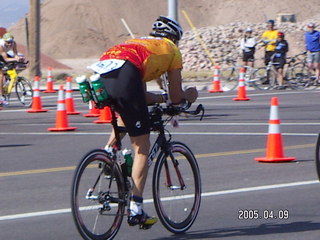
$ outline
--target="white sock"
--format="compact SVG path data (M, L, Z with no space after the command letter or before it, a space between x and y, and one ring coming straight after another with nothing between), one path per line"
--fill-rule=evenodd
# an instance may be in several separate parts
M140 203L134 201L130 201L130 216L133 216L142 214L142 211L143 205L144 204Z
M104 148L105 151L109 153L112 153L112 149L113 150L112 146L106 145Z

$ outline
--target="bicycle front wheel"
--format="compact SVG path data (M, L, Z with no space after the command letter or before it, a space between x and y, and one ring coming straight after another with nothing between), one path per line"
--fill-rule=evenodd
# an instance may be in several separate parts
M173 233L182 233L188 230L194 222L197 216L200 207L201 199L201 183L199 167L195 158L192 152L185 144L178 142L170 142L169 151L165 152L161 152L155 165L153 179L153 195L155 207L160 220L167 230Z
M316 169L319 181L320 181L320 134L318 134L318 137L316 143L315 157L315 161Z
M112 239L117 233L121 225L123 219L126 203L126 198L125 183L119 165L115 163L110 159L105 151L101 150L93 150L85 156L77 167L74 176L72 184L71 204L71 208L74 221L79 232L84 239L91 240Z
M15 85L15 89L18 99L22 105L23 104L26 107L30 107L32 103L33 91L31 83L26 79L23 77L18 77Z

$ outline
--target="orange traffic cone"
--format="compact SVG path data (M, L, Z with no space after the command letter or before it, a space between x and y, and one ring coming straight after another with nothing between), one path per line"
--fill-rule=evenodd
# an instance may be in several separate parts
M220 86L220 67L216 65L215 67L214 65L214 75L212 85L213 83L212 89L208 91L211 93L222 92L223 92L223 91Z
M104 108L100 110L100 115L99 119L94 121L94 123L100 124L103 123L111 123L112 119L111 111L109 107L107 106L105 107Z
M46 112L49 110L43 109L42 110L42 106L40 94L39 82L40 78L39 76L35 76L34 81L34 91L32 99L32 108L26 111L30 113Z
M72 94L72 79L69 75L66 80L66 96L65 100L66 106L66 111L68 115L76 115L81 113L76 111L75 112L74 101Z
M295 160L295 157L284 157L282 138L282 136L280 130L280 121L278 111L278 98L274 96L271 100L270 118L269 123L269 128L268 133L267 144L266 157L259 157L255 158L256 161L263 162L282 162L291 161Z
M89 104L89 110L90 110L88 114L85 114L82 116L87 117L99 117L100 115L100 110L97 108L96 107L94 101L90 101Z
M244 81L245 68L241 68L240 70L238 86L238 97L232 99L235 101L247 101L251 99L249 98L247 98L246 94L245 79Z
M77 127L70 127L68 126L68 122L67 115L65 107L64 90L64 89L63 85L60 85L60 89L59 89L57 105L56 120L56 127L52 128L48 128L49 131L71 131L77 129Z
M47 82L47 89L44 91L42 92L47 93L54 93L56 92L53 88L52 73L51 75L52 68L50 67L48 67Z

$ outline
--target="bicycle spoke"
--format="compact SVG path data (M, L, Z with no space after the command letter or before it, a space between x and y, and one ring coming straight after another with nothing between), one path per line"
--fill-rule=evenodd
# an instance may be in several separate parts
M27 107L30 107L32 103L33 92L31 84L28 80L22 77L18 77L15 87L16 92L18 99L21 103L22 104Z
M183 232L190 228L196 218L200 205L200 199L201 191L199 171L195 160L193 156L185 146L179 143L171 149L171 153L167 156L163 156L159 162L158 161L155 167L154 180L154 197L156 209L159 217L164 226L170 231L176 233Z
M119 169L118 165L114 164L107 156L102 154L100 149L100 153L90 155L82 161L75 173L72 194L72 212L78 229L81 235L86 239L95 239L108 238L115 235L120 227L123 217L126 203L123 178Z

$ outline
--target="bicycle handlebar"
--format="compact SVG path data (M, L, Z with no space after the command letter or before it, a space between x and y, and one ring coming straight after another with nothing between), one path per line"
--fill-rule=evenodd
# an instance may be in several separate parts
M1 69L6 70L10 70L16 68L17 66L22 65L26 66L29 62L29 61L22 62L18 61L10 61L12 62L7 62L2 64Z
M199 104L195 110L187 110L191 107L192 103L188 102L184 103L186 104L176 105L170 104L165 108L162 107L158 104L155 106L153 108L150 112L150 114L156 113L155 114L161 115L165 114L172 117L179 114L183 113L195 116L201 114L200 120L202 120L204 115L205 110L202 104Z
M301 56L306 55L307 52L305 51L306 52L302 52L295 55L291 57L287 57L288 60L294 62L295 62L297 58Z

